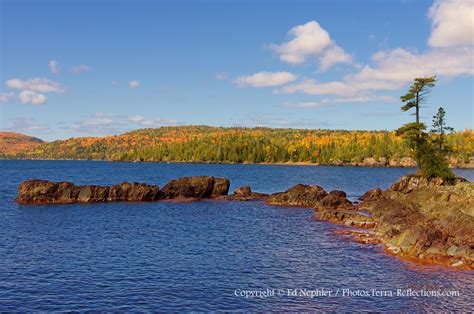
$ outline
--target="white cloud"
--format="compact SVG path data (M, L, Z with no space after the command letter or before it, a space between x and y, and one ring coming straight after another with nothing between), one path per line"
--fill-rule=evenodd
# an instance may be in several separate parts
M73 66L71 70L74 74L79 74L85 72L91 71L93 69L89 66L84 64L80 64L80 65Z
M127 118L128 121L135 122L139 122L145 120L145 118L143 116L139 115L132 115Z
M116 114L110 113L100 112L96 112L91 116L100 118L105 117L111 117L116 116Z
M438 49L424 53L411 52L401 48L376 53L373 57L374 64L364 66L359 72L343 77L341 81L320 82L310 79L306 79L300 82L283 87L276 92L291 94L299 92L312 95L330 95L359 96L363 93L370 91L382 91L397 90L403 87L410 82L416 77L435 75L449 77L454 77L464 75L474 75L474 69L472 61L473 49L465 47L445 49Z
M311 21L307 23L293 27L288 33L293 38L289 41L280 45L272 45L271 48L279 54L280 60L292 64L301 64L309 60L318 60L320 65L320 70L323 71L338 63L352 63L352 57L346 53L331 39L329 33L324 29L315 21Z
M331 45L321 56L319 60L320 60L320 71L325 71L334 65L338 63L351 63L352 61L352 57L346 53L345 53L343 49L336 45Z
M474 2L471 0L437 0L430 9L428 15L433 20L432 31L431 35L429 39L429 44L434 47L445 47L471 45L474 45Z
M5 103L9 101L14 97L14 93L12 92L4 92L0 93L0 103Z
M274 93L280 93L291 94L300 93L319 96L332 96L321 100L290 104L291 107L315 107L335 103L349 103L377 101L387 102L393 100L392 97L374 94L378 92L399 90L409 84L416 77L436 75L441 78L452 78L460 76L474 76L474 2L463 0L437 0L430 9L429 16L432 20L433 24L432 34L429 40L430 48L421 52L401 48L379 51L373 54L370 62L364 66L358 65L352 74L346 75L337 80L322 82L306 77L276 89ZM290 33L294 38L288 42L272 48L279 53L282 60L294 64L302 63L313 57L317 57L320 64L320 70L326 70L334 64L341 62L352 62L350 56L332 42L328 33L314 21L293 28ZM259 87L256 83L247 85Z
M61 72L61 68L58 61L54 60L50 60L48 63L49 70L54 74L59 74Z
M167 125L174 125L178 124L178 121L173 119L167 119L163 118L157 119L146 119L144 116L140 115L131 115L133 116L128 116L127 119L128 121L133 123L137 123L140 125L147 127L157 127Z
M322 107L332 105L344 104L351 103L359 103L382 102L393 102L397 100L391 96L383 96L368 94L366 95L362 95L351 97L337 97L325 98L320 100L314 101L306 101L291 103L285 103L284 106L290 108L311 108Z
M287 72L259 72L252 75L244 76L237 77L234 81L234 83L240 86L265 87L278 86L286 84L295 80L297 78L294 74Z
M24 90L19 93L18 97L21 103L24 104L29 104L38 105L43 104L47 102L47 98L44 94L38 93L34 91L28 90Z
M20 118L16 118L11 120L12 122L12 126L4 129L7 130L21 133L36 132L41 132L48 131L50 130L49 126L48 126L44 124L37 124L33 118L28 118L22 117Z
M90 126L105 125L109 125L113 123L113 120L109 119L95 118L97 119L90 119L82 121L82 124L86 126Z
M149 127L157 127L167 125L175 125L179 122L177 120L169 119L150 119L148 120L141 120L140 123L141 125Z
M13 78L6 81L6 86L10 88L22 90L27 90L34 91L42 93L49 93L53 92L60 93L64 92L65 89L62 87L60 83L50 80L46 78L34 78L28 79L23 81L23 80L17 78Z
M131 80L133 81L129 81L129 87L133 89L140 87L140 82L137 80Z
M118 85L118 81L114 80L111 82L112 86L117 86Z

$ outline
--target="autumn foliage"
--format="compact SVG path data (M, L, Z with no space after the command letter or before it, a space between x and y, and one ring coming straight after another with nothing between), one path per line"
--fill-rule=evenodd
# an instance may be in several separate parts
M0 155L13 155L15 154L29 152L44 144L44 142L40 139L33 137L17 133L11 132L0 132Z
M186 162L270 163L285 162L308 162L325 164L362 163L369 158L383 163L396 162L410 155L409 149L402 139L393 132L379 131L312 130L298 129L244 128L231 128L200 126L181 126L139 130L115 136L75 138L51 142L14 155L18 158L65 159L85 159L127 161ZM452 148L452 156L460 163L468 162L470 157L474 156L474 131L467 130L447 135L446 141Z

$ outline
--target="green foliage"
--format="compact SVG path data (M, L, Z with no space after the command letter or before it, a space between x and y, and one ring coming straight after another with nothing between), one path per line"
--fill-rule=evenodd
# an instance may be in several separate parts
M445 144L445 134L453 132L454 130L453 128L446 125L446 120L445 115L446 113L443 107L439 107L437 114L433 116L431 133L435 135L435 139L433 140L438 147L440 153L445 154L449 153L451 149L448 145Z
M419 174L425 177L431 178L434 177L442 177L446 179L453 179L455 176L453 172L449 168L448 163L445 156L437 150L437 146L429 141L424 141L419 144L416 153L415 158L418 164L419 170Z
M407 94L401 96L401 100L407 103L401 109L406 111L414 107L416 108L416 122L409 123L404 125L397 130L396 134L403 137L410 148L419 168L419 174L428 178L435 177L442 177L448 179L454 178L454 174L449 168L446 158L447 153L443 148L444 134L446 130L453 130L445 126L445 112L443 108L438 109L438 114L434 117L433 124L434 132L439 132L440 136L436 139L430 138L429 134L425 132L426 128L424 124L419 122L419 108L420 104L426 101L426 96L435 85L436 76L424 78L416 78L414 83Z
M416 123L420 123L419 117L419 113L420 105L426 102L426 98L429 93L434 86L437 80L436 76L431 76L433 77L415 78L414 83L406 94L400 97L401 101L405 103L401 108L402 111L407 111L411 109L411 108L415 108Z

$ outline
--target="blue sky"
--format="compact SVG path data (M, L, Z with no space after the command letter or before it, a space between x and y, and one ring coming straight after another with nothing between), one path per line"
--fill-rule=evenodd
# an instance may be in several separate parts
M399 96L403 94L414 77L437 74L440 79L421 115L428 124L439 106L445 107L449 124L457 129L473 128L473 78L474 4L468 0L334 1L86 1L0 0L1 35L0 58L0 99L1 129L29 134L48 140L80 136L100 136L120 133L139 128L172 125L202 124L220 126L255 126L344 129L394 129L414 117L400 111Z

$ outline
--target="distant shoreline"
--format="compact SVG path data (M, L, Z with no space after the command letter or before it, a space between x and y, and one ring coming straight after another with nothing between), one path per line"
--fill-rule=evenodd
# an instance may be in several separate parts
M307 162L276 162L272 163L268 162L254 163L244 162L240 163L232 162L216 162L194 161L128 161L100 159L29 159L5 158L0 158L0 160L14 160L45 161L98 161L113 162L136 163L150 163L173 164L209 164L222 165L220 164L229 165L266 165L289 166L319 166L342 167L372 168L416 168L416 165L403 165L399 164L393 165L372 164L372 165L361 163L331 163L327 164ZM449 166L453 169L474 169L474 164L470 163L463 166Z

